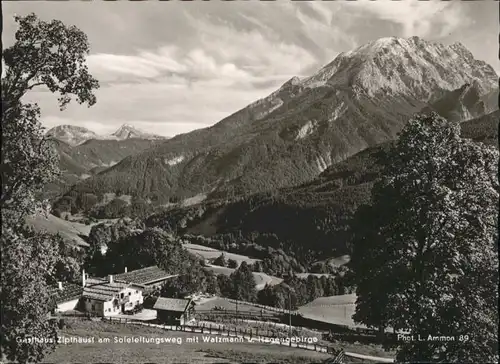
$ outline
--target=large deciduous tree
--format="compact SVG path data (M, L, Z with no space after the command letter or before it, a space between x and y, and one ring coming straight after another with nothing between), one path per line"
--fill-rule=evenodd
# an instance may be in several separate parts
M95 104L96 99L92 91L98 87L98 82L88 72L84 57L89 53L89 45L86 35L76 27L68 27L59 21L43 22L33 14L24 17L16 16L15 21L19 24L14 45L4 50L2 56L5 67L5 74L2 78L2 154L1 159L2 183L1 208L25 207L15 195L32 195L34 190L38 190L46 183L52 179L57 170L55 157L43 136L43 130L38 119L41 112L37 104L22 104L22 98L31 90L46 87L50 92L59 94L59 105L63 110L74 95L79 103Z
M56 334L55 327L47 320L48 306L47 281L54 279L54 267L58 255L57 242L52 235L36 233L26 228L24 222L26 216L46 207L35 199L36 193L58 173L56 154L44 138L43 129L39 121L40 111L38 105L23 103L23 98L28 92L45 86L50 92L59 94L59 103L62 109L70 102L72 96L76 96L77 102L92 105L97 101L92 92L99 84L88 72L84 59L89 50L89 45L85 34L75 27L68 27L59 21L44 22L32 14L24 17L16 16L15 21L20 25L15 35L15 44L3 51L2 56L4 71L1 82L2 104L2 142L1 161L2 191L0 201L2 220L1 252L2 260L1 291L2 320L1 339L2 358L21 363L39 361L55 346ZM30 340L18 340L30 337L34 338Z
M406 125L394 147L382 159L384 166L383 178L374 186L372 204L359 209L353 222L354 250L351 262L357 287L357 303L355 321L381 329L391 327L397 330L407 330L418 339L418 334L423 341L397 341L394 345L398 348L397 360L408 362L498 362L498 274L497 221L499 205L498 162L498 150L460 137L460 125L432 114L417 116ZM453 337L454 341L429 340L429 336Z
M2 354L9 360L17 363L38 362L43 358L45 353L55 348L57 338L55 328L47 319L47 314L50 310L50 299L47 288L47 281L53 275L57 257L57 246L53 245L52 236L45 234L38 234L30 230L23 228L14 227L13 229L3 230L0 239L2 251L2 262L1 289L0 293L2 322L1 343Z

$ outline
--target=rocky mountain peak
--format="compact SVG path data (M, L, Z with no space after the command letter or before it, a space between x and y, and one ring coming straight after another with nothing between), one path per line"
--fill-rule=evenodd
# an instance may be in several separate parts
M60 125L50 129L46 132L46 136L54 138L62 141L70 145L74 146L80 144L85 141L89 139L96 138L97 134L90 130L86 128L78 126L70 125Z
M152 134L144 132L133 126L125 123L117 130L113 133L110 136L115 137L119 140L123 140L132 138L153 139L158 139L162 138L162 137Z
M86 128L72 125L63 125L57 126L47 131L46 136L55 138L73 146L81 144L91 139L100 140L124 140L132 138L139 139L146 139L150 140L159 139L168 139L161 136L147 133L140 130L129 124L124 124L113 133L109 135L100 135Z
M434 93L441 91L449 91L457 89L466 83L476 83L482 95L486 94L497 87L498 78L493 68L482 61L476 60L470 51L460 43L456 43L449 46L415 37L407 38L388 37L375 40L350 51L338 55L335 60L301 83L306 87L315 87L324 85L353 87L358 86L370 96L386 95L390 96L399 95L417 96L420 101L427 102Z

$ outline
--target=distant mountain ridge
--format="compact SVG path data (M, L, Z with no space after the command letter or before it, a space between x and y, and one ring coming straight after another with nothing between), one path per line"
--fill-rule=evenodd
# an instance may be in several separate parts
M46 132L46 136L51 137L64 142L72 146L77 146L89 140L124 140L133 138L150 140L169 139L166 137L160 136L144 132L128 124L123 124L120 128L110 135L100 135L86 128L72 125L60 125L50 129Z
M129 156L143 151L164 141L160 139L129 138L121 140L117 139L101 139L93 138L83 141L76 145L71 145L55 137L52 137L52 143L59 157L59 167L61 174L58 179L45 186L43 193L43 197L51 199L56 197L74 184L82 180L90 177L118 163L123 159Z
M266 191L287 186L299 185L311 180L329 167L365 149L394 139L405 124L415 113L430 109L462 121L497 109L492 95L498 94L498 77L492 67L477 59L460 43L447 46L413 37L406 39L392 37L379 39L340 55L309 78L301 79L294 77L270 95L247 106L210 127L174 137L138 154L129 156L116 165L74 186L74 190L93 190L102 193L117 191L159 201L172 197L183 198L206 193L213 198Z
M366 149L328 168L314 179L304 184L235 198L229 201L221 200L207 200L197 205L186 207L177 207L167 211L150 215L146 220L147 227L160 227L168 231L174 231L179 235L203 236L210 242L225 241L233 242L226 236L232 234L238 242L249 240L257 242L283 244L286 249L310 249L318 253L322 259L334 256L351 253L349 245L350 237L347 227L351 216L359 206L370 202L372 186L377 179L381 177L382 167L378 158L378 152L387 152L394 142L390 141ZM498 139L500 111L498 111L461 123L461 136L499 148Z

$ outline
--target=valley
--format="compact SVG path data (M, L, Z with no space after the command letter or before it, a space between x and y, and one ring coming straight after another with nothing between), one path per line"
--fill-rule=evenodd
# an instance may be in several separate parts
M66 142L48 134L49 139L57 152L59 160L60 175L57 179L46 186L42 192L44 197L52 199L66 192L70 186L95 175L115 165L125 158L143 151L161 142L157 139L152 140L137 138L119 140L107 140L91 139L82 141L80 144L74 145L67 144Z

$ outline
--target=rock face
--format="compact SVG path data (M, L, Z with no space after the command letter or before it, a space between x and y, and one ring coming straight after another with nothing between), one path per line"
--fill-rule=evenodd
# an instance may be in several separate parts
M47 131L46 136L51 137L64 142L72 146L78 145L88 140L98 138L98 135L92 131L83 127L81 127L70 125L61 125L50 129Z
M166 138L152 134L146 133L128 124L123 124L118 130L111 134L110 138L115 138L118 140L124 140L133 138L144 139L164 139Z
M167 138L143 132L132 126L127 124L124 124L115 132L109 135L99 135L92 131L83 127L68 125L61 125L50 129L46 134L46 136L51 137L68 144L71 146L77 146L89 140L115 140L138 139L152 140L167 139Z
M455 119L464 120L492 110L492 95L497 93L498 77L491 66L477 59L460 43L447 46L413 37L408 39L396 38L383 38L341 54L312 76L304 79L294 77L272 94L229 116L213 126L175 137L139 154L128 157L116 165L82 182L74 189L89 188L105 193L119 191L156 199L193 196L199 193L209 193L214 197L263 191L284 186L296 185L311 180L330 166L366 148L394 139L405 123L414 113L428 109L436 110Z
M303 85L316 87L323 84L337 85L341 84L354 87L373 97L384 95L398 96L403 95L414 97L422 101L429 101L440 90L452 90L457 89L467 83L476 83L480 94L483 95L498 87L498 77L492 67L482 61L475 60L472 54L461 43L456 43L450 46L425 41L417 37L406 39L392 37L380 39L362 46L352 51L341 54L331 63L311 77L303 81Z

